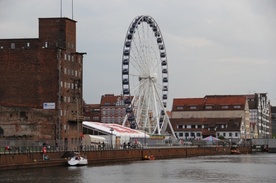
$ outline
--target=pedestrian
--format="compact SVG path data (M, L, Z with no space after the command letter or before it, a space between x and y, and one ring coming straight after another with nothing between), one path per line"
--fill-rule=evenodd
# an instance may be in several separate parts
M43 146L42 148L43 160L47 159L46 158L46 146Z

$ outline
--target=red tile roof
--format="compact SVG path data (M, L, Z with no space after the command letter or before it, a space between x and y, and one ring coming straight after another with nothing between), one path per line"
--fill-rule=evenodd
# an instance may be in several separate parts
M229 110L234 108L232 107L239 104L240 108L236 108L236 110L243 110L247 101L246 96L244 95L208 95L203 98L177 98L173 100L173 104L172 111L179 111L184 110L182 111L190 110L190 108L190 106L197 106L197 108L195 109L191 109L192 110L206 110L208 109L205 109L205 106L213 106L213 108L208 110L217 110L222 110L221 106L226 105L230 106L229 107L228 109L222 109L225 110ZM180 110L179 107L184 107Z
M107 106L105 105L111 106L115 106L118 101L118 98L123 97L119 95L120 96L116 96L113 94L104 94L106 95L102 95L101 100L101 106Z

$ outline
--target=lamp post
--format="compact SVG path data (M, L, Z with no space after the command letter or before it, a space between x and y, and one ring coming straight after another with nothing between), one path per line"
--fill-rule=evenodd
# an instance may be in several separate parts
M111 149L113 149L113 132L114 130L112 126L110 129L111 134L110 138L111 142Z
M144 131L145 129L144 134L144 145L146 148L146 126L145 128Z

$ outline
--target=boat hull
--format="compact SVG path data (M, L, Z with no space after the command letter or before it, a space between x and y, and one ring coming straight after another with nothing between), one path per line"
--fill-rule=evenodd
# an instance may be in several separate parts
M76 156L74 157L73 157L68 160L68 164L71 166L78 166L87 165L88 164L88 160L85 158L80 156Z

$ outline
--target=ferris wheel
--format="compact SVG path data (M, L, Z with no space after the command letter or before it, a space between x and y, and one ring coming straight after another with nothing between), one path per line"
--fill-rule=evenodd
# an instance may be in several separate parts
M175 135L168 117L166 110L168 95L169 84L168 75L168 64L165 46L162 34L158 25L152 17L148 16L138 16L131 22L127 31L124 43L122 58L122 90L125 106L126 104L126 115L123 122L123 126L128 126L133 129L137 129L144 130L151 134L162 135L166 132L169 126L174 137Z

